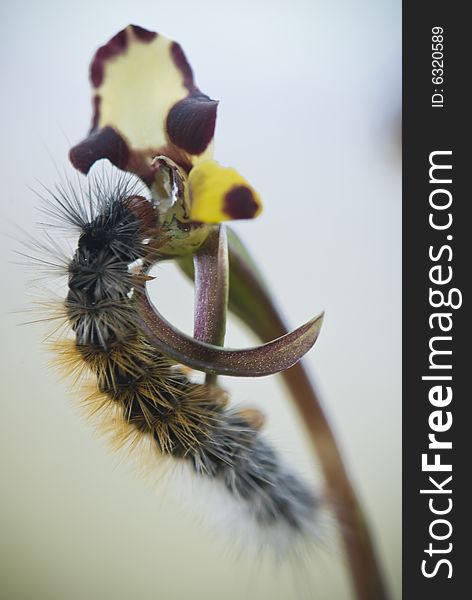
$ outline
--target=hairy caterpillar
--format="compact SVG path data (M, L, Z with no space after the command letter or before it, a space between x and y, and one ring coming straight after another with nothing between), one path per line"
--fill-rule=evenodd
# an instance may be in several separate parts
M276 453L260 435L261 424L250 411L232 409L228 405L227 394L217 386L192 382L181 368L155 348L141 328L136 298L143 288L148 269L162 258L160 250L166 241L166 229L158 225L153 202L142 196L126 175L112 178L89 177L89 187L77 189L72 186L61 188L48 201L48 213L56 219L74 227L78 234L77 246L73 256L64 266L68 279L68 293L61 309L74 338L54 344L60 361L70 372L91 374L95 388L86 400L91 413L102 412L111 414L119 443L134 443L144 439L163 456L188 465L198 478L221 489L239 505L246 517L266 533L272 533L290 547L292 540L309 538L321 501L308 487L286 468Z

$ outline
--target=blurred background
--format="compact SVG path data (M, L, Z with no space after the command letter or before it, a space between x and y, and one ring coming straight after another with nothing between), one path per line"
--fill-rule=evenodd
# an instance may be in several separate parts
M241 171L262 195L266 208L259 219L234 226L253 252L291 326L297 326L324 308L326 316L321 337L305 359L322 395L368 516L393 598L400 598L401 562L401 414L400 378L401 210L400 202L401 18L399 0L186 1L30 1L1 2L1 166L3 190L0 241L3 258L0 462L2 489L0 499L0 598L7 600L77 600L286 599L310 598L342 600L351 598L339 546L332 531L304 560L305 567L247 555L242 547L211 531L194 511L182 505L171 486L142 480L127 460L112 454L81 415L71 385L51 369L41 327L20 324L32 316L22 312L35 298L34 273L18 264L14 251L22 248L17 240L35 236L38 200L32 189L53 185L66 165L68 148L86 135L91 115L87 68L95 49L130 22L158 31L182 43L202 91L220 100L216 137L216 159ZM296 469L313 479L313 465L302 429L278 377L251 380L223 379L235 402L258 406L268 417L267 435ZM192 288L171 264L159 267L153 289L155 301L165 316L184 330L192 332ZM226 344L234 347L254 344L254 338L235 320L230 321Z

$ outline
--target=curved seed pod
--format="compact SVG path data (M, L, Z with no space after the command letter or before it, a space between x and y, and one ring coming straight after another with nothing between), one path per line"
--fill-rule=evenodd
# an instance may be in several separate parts
M208 373L244 377L257 377L269 375L285 370L297 363L314 344L319 334L323 319L323 313L303 325L297 329L263 345L245 349L228 349L201 342L183 333L169 323L159 312L152 303L146 290L139 295L138 302L141 320L140 325L146 333L151 343L164 354L189 367Z

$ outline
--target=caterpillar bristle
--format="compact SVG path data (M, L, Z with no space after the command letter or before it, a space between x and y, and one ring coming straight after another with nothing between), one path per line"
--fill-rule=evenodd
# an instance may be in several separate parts
M53 357L52 362L53 366L57 367L60 374L68 377L73 380L74 385L79 385L89 373L89 371L80 354L73 339L57 338L50 339L48 343L48 347Z
M162 243L162 231L150 219L151 205L138 186L125 175L103 175L90 178L86 185L77 187L69 182L56 187L45 200L45 212L56 226L70 225L78 232L78 241L73 256L66 261L52 259L51 264L67 274L68 289L66 298L54 313L58 325L50 346L56 356L56 365L71 377L75 387L88 390L82 403L83 412L95 422L114 448L141 452L153 461L157 459L188 467L198 481L207 481L228 495L245 516L261 530L277 530L290 547L290 539L308 539L321 505L318 496L289 471L261 435L265 419L261 412L252 408L232 409L228 404L228 394L219 386L192 381L189 371L163 355L152 345L141 328L136 295L147 279L147 270L156 260L156 250ZM55 240L53 244L39 244L42 253L47 246L55 252L59 246Z

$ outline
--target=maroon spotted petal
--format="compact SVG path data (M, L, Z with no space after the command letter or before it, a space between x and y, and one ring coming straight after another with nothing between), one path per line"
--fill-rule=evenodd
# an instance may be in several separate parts
M90 67L90 77L93 90L93 115L91 132L85 140L71 149L70 158L73 165L83 173L87 173L96 161L105 158L121 169L137 173L147 184L151 182L154 175L151 165L153 157L160 155L170 158L188 172L196 161L212 158L212 142L216 124L217 102L198 90L194 82L192 70L180 45L163 36L135 25L131 25L115 35L97 51Z

